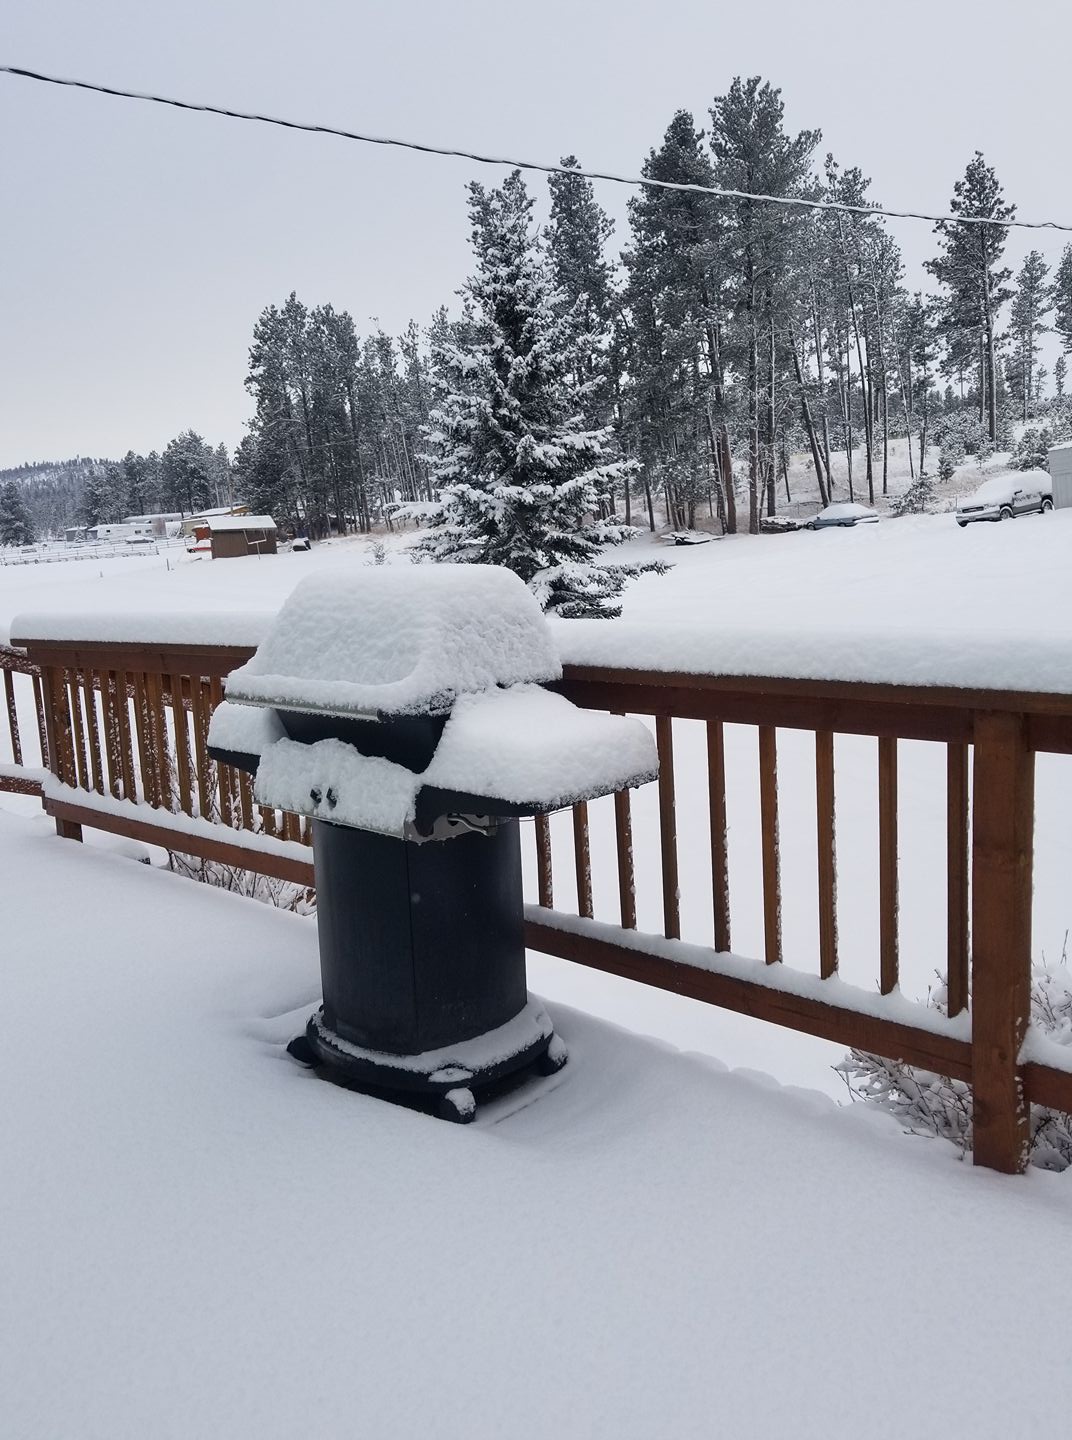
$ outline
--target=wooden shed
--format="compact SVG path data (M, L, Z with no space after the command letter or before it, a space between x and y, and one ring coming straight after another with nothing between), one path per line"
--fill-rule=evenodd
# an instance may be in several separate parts
M238 557L250 555L274 554L277 550L277 527L271 516L233 515L206 517L204 523L208 531L213 559Z

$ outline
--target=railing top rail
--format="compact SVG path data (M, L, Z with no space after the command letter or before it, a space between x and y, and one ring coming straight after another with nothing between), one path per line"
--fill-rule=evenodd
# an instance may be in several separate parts
M708 674L566 663L558 688L581 705L624 712L926 740L962 744L971 743L977 714L1010 713L1027 717L1029 746L1036 750L1072 753L1072 694L992 688L971 688L766 675ZM206 630L228 636L229 643L195 641L190 615L161 626L159 635L177 638L125 639L120 628L112 639L91 638L93 616L83 617L70 636L59 635L54 621L48 639L39 635L42 626L17 627L9 649L0 654L22 653L33 663L80 669L120 669L224 676L251 656L257 641L238 638L265 621L255 616L206 617Z
M563 673L565 682L707 691L722 694L856 700L893 705L918 705L944 709L1072 715L1072 693L930 685L912 685L894 682L810 679L773 675L702 674L565 663Z

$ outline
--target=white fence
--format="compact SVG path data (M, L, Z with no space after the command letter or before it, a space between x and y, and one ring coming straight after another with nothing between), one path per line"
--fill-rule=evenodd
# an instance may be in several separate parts
M100 544L49 543L28 547L0 547L0 566L35 565L85 560L94 560L164 554L185 549L186 543L182 538L141 541L134 543L123 541Z

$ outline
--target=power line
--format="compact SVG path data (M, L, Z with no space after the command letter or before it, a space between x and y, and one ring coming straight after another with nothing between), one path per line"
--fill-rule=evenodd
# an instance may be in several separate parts
M326 135L366 144L400 148L432 155L464 159L481 164L553 174L570 175L627 185L709 195L721 198L751 200L787 207L922 221L938 224L996 225L1001 228L1046 229L1072 234L1072 225L1050 221L996 220L981 216L946 216L821 200L779 196L683 182L674 182L509 158L393 137L366 134L309 122L302 122L259 113L188 101L147 92L124 90L87 81L54 76L20 67L0 64L0 72L43 83L80 89L114 97L143 101L179 109L277 126L288 129Z

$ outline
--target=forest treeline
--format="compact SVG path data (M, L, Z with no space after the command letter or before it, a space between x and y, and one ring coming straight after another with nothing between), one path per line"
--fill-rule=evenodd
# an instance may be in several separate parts
M863 170L825 151L819 130L787 131L780 91L758 78L737 78L701 121L680 110L642 166L646 179L859 207L850 213L646 186L630 200L626 233L618 238L573 156L549 180L551 218L531 243L551 307L568 322L574 395L589 429L607 428L619 466L598 493L602 521L656 524L656 505L674 527L711 515L728 531L755 530L790 496L789 455L804 453L821 499L873 499L888 490L890 441L907 435L913 477L927 466L933 442L945 447L947 469L959 455L1009 447L1013 422L1037 420L1028 449L1070 429L1064 352L1049 376L1039 357L1043 334L1056 329L1063 352L1072 351L1072 245L1052 269L1037 249L1015 271L1005 261L1008 223L1016 215L992 167L976 152L953 187L947 221L936 225L927 292L906 287L901 255ZM233 457L189 430L152 456L134 455L84 471L63 503L30 475L17 482L35 522L50 529L77 516L90 522L151 509L191 509L235 497L312 536L394 523L398 505L434 507L455 475L443 464L441 421L488 341L488 322L466 287L460 301L396 336L359 333L350 314L327 303L309 306L295 294L266 308L254 326L246 383L255 413Z

